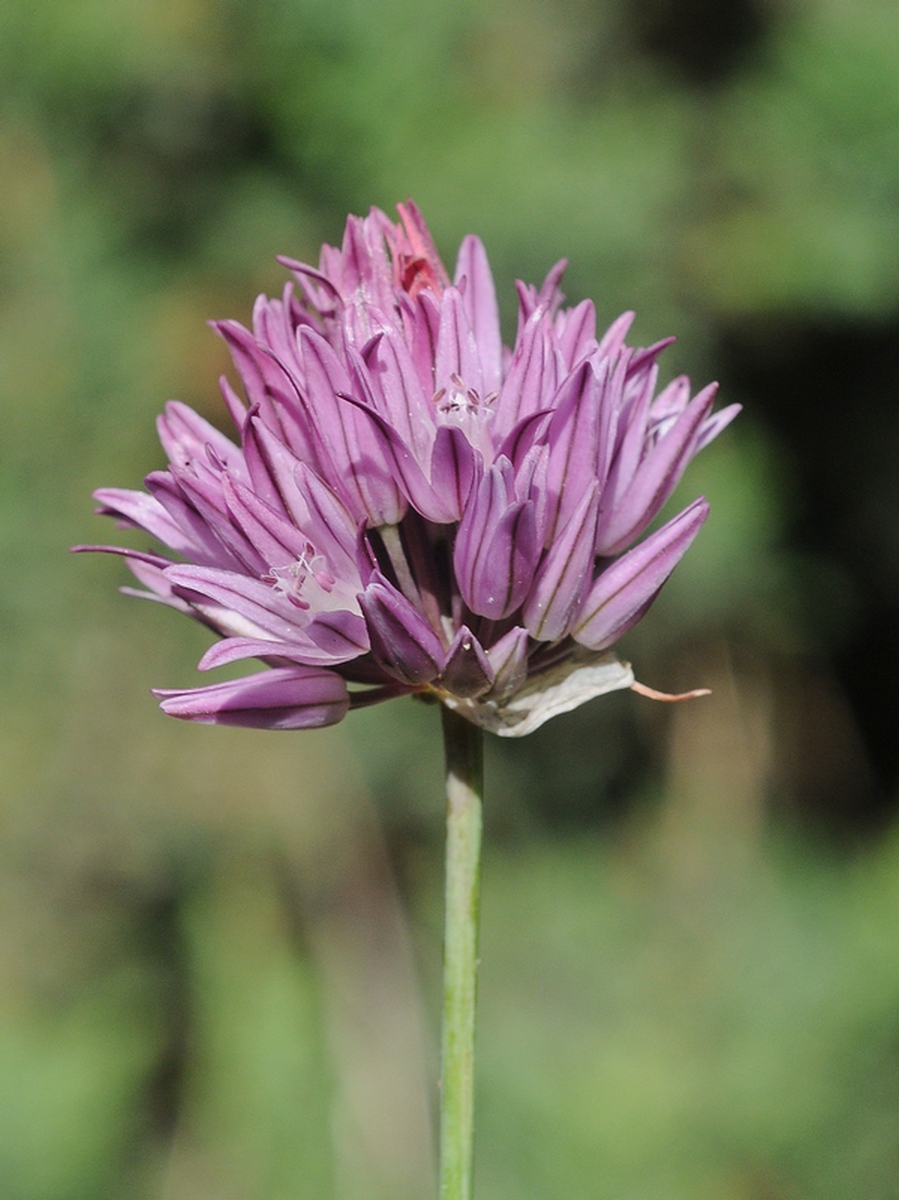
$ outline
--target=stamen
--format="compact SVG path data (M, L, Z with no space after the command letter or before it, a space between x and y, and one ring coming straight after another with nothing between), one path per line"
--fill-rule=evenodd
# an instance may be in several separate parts
M493 406L497 396L495 392L483 399L475 388L469 387L457 373L450 377L451 389L440 389L434 396L432 402L443 424L460 427L470 443L485 454L489 454L492 448L489 430L494 414Z
M327 570L324 557L316 552L315 547L307 541L299 558L295 561L283 567L272 567L269 573L263 577L265 582L270 583L296 607L307 611L311 604L303 596L303 591L310 577L327 591L333 587L334 579ZM330 588L320 582L320 578L330 581Z
M341 610L358 611L357 593L360 589L358 580L339 580L330 569L326 559L311 542L306 541L301 554L296 560L283 566L272 567L262 579L287 599L292 606L300 611L317 613Z

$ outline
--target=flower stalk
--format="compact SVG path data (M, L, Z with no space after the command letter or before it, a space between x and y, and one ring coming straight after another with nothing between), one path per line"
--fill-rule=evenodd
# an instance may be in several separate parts
M471 1200L473 1168L474 1098L474 1061L478 920L483 777L483 730L443 705L442 713L447 785L447 821L443 1009L441 1075L440 1144L440 1200Z

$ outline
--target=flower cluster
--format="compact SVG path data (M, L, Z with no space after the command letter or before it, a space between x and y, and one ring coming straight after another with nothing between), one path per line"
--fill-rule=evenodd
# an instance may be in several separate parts
M204 622L221 637L198 664L204 670L244 658L262 659L267 670L202 688L157 692L166 713L191 720L285 729L321 726L342 720L348 709L407 693L427 693L502 736L518 736L599 693L634 684L630 668L607 651L644 613L700 528L709 508L702 498L640 542L693 456L732 420L738 405L712 415L714 385L691 397L688 379L679 378L657 393L657 358L667 342L636 350L624 344L634 314L624 314L597 340L592 302L562 308L560 262L539 289L519 284L518 331L512 351L503 347L493 280L482 243L466 236L451 282L418 209L410 202L399 207L399 225L378 210L348 221L341 249L324 246L318 268L282 259L295 276L280 299L258 298L251 331L232 321L217 322L244 387L245 401L223 380L223 396L240 435L238 446L184 404L170 402L158 424L170 468L147 476L147 493L107 488L96 493L102 512L149 533L178 557L115 547L95 547L122 553L147 594Z

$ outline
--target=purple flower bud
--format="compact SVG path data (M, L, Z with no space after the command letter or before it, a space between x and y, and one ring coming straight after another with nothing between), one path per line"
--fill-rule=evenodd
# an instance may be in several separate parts
M502 460L490 468L470 497L458 529L454 560L459 592L473 613L496 621L508 616L520 606L527 595L540 552L534 505L530 499L516 499L509 460Z
M467 626L462 625L447 653L441 681L444 689L453 695L468 699L482 695L490 689L495 679L495 672L485 652L477 639Z
M413 604L387 582L380 574L376 573L369 585L359 598L371 637L373 657L389 676L404 684L414 687L429 683L440 674L444 660L444 651L439 639L425 619Z

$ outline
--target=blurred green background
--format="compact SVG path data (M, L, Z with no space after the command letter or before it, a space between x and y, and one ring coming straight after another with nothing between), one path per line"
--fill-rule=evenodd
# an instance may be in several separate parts
M512 335L514 277L537 281L563 255L570 301L592 295L605 322L634 306L640 345L677 332L664 369L722 381L724 402L744 401L746 413L690 470L681 498L708 492L713 517L649 618L621 646L644 682L675 690L708 683L713 698L670 710L627 693L596 701L519 743L489 744L479 1071L478 1200L884 1200L899 1197L899 755L894 696L899 646L899 7L889 0L134 0L6 0L0 10L0 624L0 1196L7 1200L405 1200L432 1196L443 801L436 712L408 700L353 716L337 729L293 736L189 727L160 716L148 687L191 685L207 635L164 609L120 597L121 562L66 555L68 545L112 536L90 512L94 486L132 486L163 464L152 421L171 395L222 421L216 378L229 365L207 317L248 317L255 294L282 288L278 252L314 261L321 241L339 242L345 213L416 197L448 262L469 229L486 240Z

